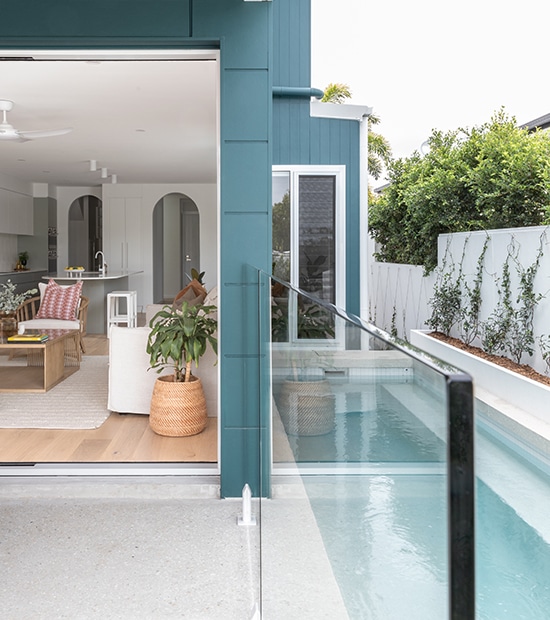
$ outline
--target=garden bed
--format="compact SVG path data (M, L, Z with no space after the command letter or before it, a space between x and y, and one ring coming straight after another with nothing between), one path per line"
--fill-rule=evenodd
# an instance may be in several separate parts
M475 395L479 396L482 391L487 392L504 405L509 404L534 416L546 424L550 423L550 413L548 407L550 396L550 383L547 378L528 367L514 363L508 359L497 356L490 356L475 347L470 347L455 339L423 330L411 330L411 344L432 356L469 374L473 378Z

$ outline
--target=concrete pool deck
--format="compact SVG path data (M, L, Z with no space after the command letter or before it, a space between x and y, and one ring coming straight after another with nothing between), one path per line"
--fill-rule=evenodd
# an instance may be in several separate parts
M260 619L257 603L262 594L264 619L348 618L309 504L299 485L292 484L292 496L285 501L264 500L260 511L257 500L253 500L253 513L261 518L261 526L237 526L243 503L237 500L220 500L217 478L72 478L3 478L0 487L0 511L1 519L0 558L4 572L0 593L3 619L142 619L185 618L196 620ZM260 591L260 552L262 556ZM304 583L304 568L309 577Z

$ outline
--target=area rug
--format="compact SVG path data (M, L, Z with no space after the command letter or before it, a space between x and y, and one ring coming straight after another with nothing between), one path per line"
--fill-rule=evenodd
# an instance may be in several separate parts
M0 428L96 429L106 421L110 414L107 408L108 394L108 356L84 356L79 370L47 392L39 394L16 394L4 393L0 394ZM9 363L24 363L19 360L13 360Z

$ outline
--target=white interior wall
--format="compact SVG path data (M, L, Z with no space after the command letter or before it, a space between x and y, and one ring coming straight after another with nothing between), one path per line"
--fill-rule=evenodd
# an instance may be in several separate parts
M110 199L125 198L139 199L141 206L141 225L139 242L143 273L135 278L136 283L132 282L138 292L138 305L144 307L153 302L153 237L152 232L153 210L158 201L167 194L176 193L184 194L194 201L199 212L200 224L201 271L205 271L205 285L208 290L218 284L218 269L217 184L156 184L128 185L120 184L107 184L103 186L104 242L108 234L108 213ZM109 256L105 260L109 264Z

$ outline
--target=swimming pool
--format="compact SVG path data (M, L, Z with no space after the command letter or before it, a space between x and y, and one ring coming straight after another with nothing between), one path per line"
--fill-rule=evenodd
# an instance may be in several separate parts
M302 478L330 560L350 617L371 620L440 620L447 617L447 525L446 521L445 432L427 394L416 383L391 383L384 385L363 383L355 393L346 386L345 398L336 397L335 429L321 437L288 436L289 443L304 473L311 464L339 465L339 474L325 476L304 474ZM478 410L476 432L476 618L483 620L540 620L549 618L550 600L550 492L550 464L545 457L521 445ZM346 464L362 465L351 476L341 472Z

